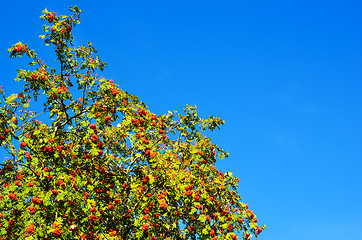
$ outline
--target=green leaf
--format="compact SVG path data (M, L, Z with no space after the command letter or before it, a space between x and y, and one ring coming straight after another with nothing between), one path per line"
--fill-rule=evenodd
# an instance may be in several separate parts
M206 220L206 215L200 215L198 219L199 220L202 222L205 222Z
M197 213L197 208L193 207L191 209L191 214L195 213L196 211Z
M209 234L209 231L207 229L203 229L202 232L202 234L207 235Z
M57 199L60 200L64 200L65 196L66 196L66 192L64 191L62 191L58 194Z

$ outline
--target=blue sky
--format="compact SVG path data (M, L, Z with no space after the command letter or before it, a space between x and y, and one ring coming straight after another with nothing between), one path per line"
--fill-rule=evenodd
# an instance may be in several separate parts
M362 59L361 2L348 0L341 1L277 1L156 1L20 1L2 3L0 18L2 24L0 46L1 83L8 94L20 91L21 83L13 83L17 69L26 67L21 60L8 58L6 51L11 45L19 41L29 44L44 60L53 61L52 48L43 46L40 38L42 22L39 17L44 8L63 14L68 14L67 5L77 5L82 9L81 24L75 30L76 46L91 41L98 50L100 56L109 66L102 74L120 84L121 88L140 97L149 107L151 111L161 114L171 110L181 111L186 104L197 105L200 116L218 115L227 122L222 130L207 135L231 154L229 158L218 162L217 167L224 171L231 171L241 179L239 193L258 216L259 222L269 227L259 238L267 240L362 239L362 193L361 189L362 177L362 99L361 95Z

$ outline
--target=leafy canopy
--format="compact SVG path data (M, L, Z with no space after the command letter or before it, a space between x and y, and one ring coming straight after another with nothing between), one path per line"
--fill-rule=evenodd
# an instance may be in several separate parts
M51 68L26 44L20 42L7 49L11 57L29 56L32 70L18 70L16 81L24 81L22 92L7 96L1 89L0 114L0 144L6 153L2 160L0 175L0 239L214 239L238 239L237 232L244 240L257 235L263 230L257 224L256 216L241 199L236 190L240 179L219 171L214 167L216 159L227 157L227 153L201 133L206 130L213 130L225 123L218 117L200 118L195 107L187 105L183 114L172 112L158 116L150 111L137 97L119 88L118 84L96 74L106 68L106 63L99 59L91 43L78 47L73 46L73 29L80 21L81 10L77 7L70 7L71 15L64 16L44 10L41 19L47 22L43 27L45 34L41 36L45 44L53 46L59 69ZM30 108L31 100L39 101L43 100L44 110L39 113ZM47 116L46 124L38 119Z

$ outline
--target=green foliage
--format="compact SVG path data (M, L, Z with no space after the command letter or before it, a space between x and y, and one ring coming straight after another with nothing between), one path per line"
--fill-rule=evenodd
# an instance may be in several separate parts
M96 72L104 69L107 64L99 59L91 43L74 48L72 30L80 23L79 16L81 12L77 7L71 7L72 16L64 16L44 10L41 19L47 22L43 27L45 34L40 37L46 45L53 45L60 68L59 72L51 68L27 45L20 42L12 46L8 51L11 57L27 56L31 59L30 66L36 66L35 70L19 70L16 80L25 82L21 93L8 96L1 90L0 127L0 144L9 155L4 159L0 173L0 239L186 239L237 239L237 232L242 233L243 239L248 239L252 232L256 237L262 230L257 224L256 215L242 202L237 190L239 180L230 173L224 174L214 167L216 158L228 157L227 153L201 133L207 129L212 131L225 123L218 117L200 118L195 107L187 105L183 114L172 112L159 116L153 113L135 96L121 89L113 81L98 76ZM45 96L43 112L38 113L30 109L30 100L38 100L39 93ZM49 115L49 124L38 121L40 115Z

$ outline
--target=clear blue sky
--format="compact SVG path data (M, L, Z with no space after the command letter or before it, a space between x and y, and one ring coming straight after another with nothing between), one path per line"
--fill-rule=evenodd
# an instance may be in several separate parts
M15 77L17 68L25 67L19 59L9 59L6 51L12 44L20 41L28 43L44 60L53 61L52 47L44 47L40 38L42 22L39 17L44 8L68 15L68 4L77 5L83 10L82 23L75 30L76 46L91 41L109 66L103 75L114 80L124 89L138 96L155 112L159 114L172 110L181 111L185 104L197 105L201 116L217 115L226 121L226 126L209 136L231 154L229 158L218 162L217 167L224 171L231 171L241 179L239 192L258 216L260 223L267 224L268 229L262 233L260 239L271 240L317 240L362 239L362 124L362 80L362 2L349 0L261 1L252 0L238 1L89 1L21 1L7 2L1 5L1 29L0 48L1 82L7 93L18 92L21 85L12 81Z

